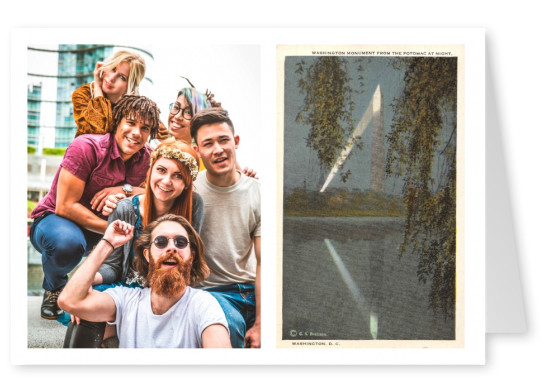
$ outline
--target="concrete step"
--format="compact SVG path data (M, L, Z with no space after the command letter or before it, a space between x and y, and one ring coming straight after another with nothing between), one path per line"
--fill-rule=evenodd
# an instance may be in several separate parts
M42 296L28 296L28 305L27 309L28 313L28 345L27 343L28 348L62 348L67 327L55 320L49 320L41 318L40 313L40 309L42 301Z

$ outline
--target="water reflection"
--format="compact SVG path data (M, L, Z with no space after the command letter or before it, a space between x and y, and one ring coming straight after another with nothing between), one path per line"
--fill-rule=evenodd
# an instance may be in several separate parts
M419 282L417 276L417 257L409 253L399 258L399 247L402 242L404 220L399 218L284 218L283 244L283 339L398 340L437 340L454 339L454 322L433 313L429 306L428 298L430 286Z

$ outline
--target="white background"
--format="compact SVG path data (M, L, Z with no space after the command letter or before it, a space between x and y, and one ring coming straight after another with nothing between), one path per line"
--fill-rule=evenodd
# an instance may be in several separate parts
M312 366L274 367L235 367L122 367L106 368L67 367L15 367L10 364L9 350L10 326L9 317L9 272L2 274L4 320L1 341L3 384L44 389L67 387L83 389L101 388L144 388L163 385L211 389L212 384L231 389L256 388L265 389L280 384L289 388L324 389L366 388L397 389L438 389L457 390L469 387L510 390L548 385L550 312L548 284L550 273L549 252L547 247L551 217L547 203L549 197L548 150L551 135L546 115L548 111L550 83L546 69L550 62L548 14L533 0L509 7L502 3L497 9L491 4L468 0L447 5L441 1L406 1L371 4L362 2L362 9L350 1L328 2L321 1L311 2L281 1L265 4L258 2L209 2L200 7L178 1L162 8L159 3L135 1L131 6L101 3L78 6L68 0L54 3L32 1L8 3L1 16L3 86L9 86L10 64L9 47L11 27L141 27L439 27L482 27L486 29L486 52L487 80L492 90L492 106L497 117L505 161L504 168L509 184L509 194L529 331L519 335L487 335L485 366L421 367L320 367ZM4 135L10 127L9 106L10 90L5 88L1 91ZM2 168L10 165L9 154L1 155ZM2 193L2 205L8 205L8 189ZM361 41L360 37L351 37L352 43ZM3 240L2 245L7 255L7 242Z

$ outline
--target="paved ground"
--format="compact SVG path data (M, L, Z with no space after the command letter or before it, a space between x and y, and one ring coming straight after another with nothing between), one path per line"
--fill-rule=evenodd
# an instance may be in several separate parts
M42 301L42 296L28 296L28 348L62 348L66 330L65 326L55 320L47 320L40 317L40 308Z

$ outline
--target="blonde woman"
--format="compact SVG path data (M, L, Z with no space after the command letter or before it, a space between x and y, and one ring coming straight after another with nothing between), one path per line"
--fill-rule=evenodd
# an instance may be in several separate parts
M94 72L94 81L84 85L75 90L72 95L73 109L73 114L77 129L75 137L85 134L104 134L109 131L112 121L112 108L123 95L137 95L139 85L145 75L146 67L144 59L137 54L127 51L119 51L104 62L97 62Z

